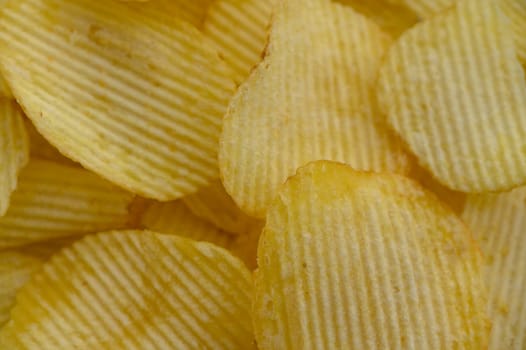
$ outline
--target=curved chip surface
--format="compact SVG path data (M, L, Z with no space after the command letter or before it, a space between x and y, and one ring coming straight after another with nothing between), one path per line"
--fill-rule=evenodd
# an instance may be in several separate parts
M480 272L480 253L467 228L453 212L415 182L399 175L359 172L343 164L321 161L302 167L283 187L267 214L267 221L258 247L258 268L255 273L254 324L259 349L484 349L487 344L490 329L486 309L486 295Z

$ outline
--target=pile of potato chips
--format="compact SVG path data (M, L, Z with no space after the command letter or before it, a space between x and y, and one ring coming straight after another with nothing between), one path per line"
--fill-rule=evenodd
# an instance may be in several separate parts
M526 349L526 31L526 0L44 0L0 0L0 346L1 350L148 349Z

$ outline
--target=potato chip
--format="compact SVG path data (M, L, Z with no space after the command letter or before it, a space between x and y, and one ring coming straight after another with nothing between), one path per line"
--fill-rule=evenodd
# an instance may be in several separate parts
M376 0L372 1L354 0L336 0L336 2L351 6L357 11L368 17L378 24L384 31L395 37L399 36L406 30L418 22L419 18L415 13L406 6L394 4L389 0Z
M199 241L205 241L210 242L227 249L229 248L234 238L235 237L222 231L210 223L194 215L182 201L178 200L169 202L150 202L141 219L141 224L145 229L167 234L173 234Z
M105 178L132 192L160 200L176 199L207 185L218 176L217 163L218 142L223 115L235 85L227 75L229 71L203 35L189 24L176 18L169 21L160 21L154 14L162 11L135 11L127 5L116 1L64 0L24 0L10 2L4 6L0 23L0 63L14 94L38 130L65 155Z
M80 168L67 166L43 160L32 160L20 174L18 189L13 193L10 206L5 216L0 218L0 249L19 246L64 237L76 236L110 229L125 228L129 226L133 220L128 210L128 206L133 202L134 195L120 189L86 170Z
M436 179L451 189L463 192L501 191L526 183L526 158L523 153L526 148L526 83L523 70L516 57L509 24L494 0L488 0L482 7L479 0L464 0L452 9L412 28L392 47L380 71L378 90L378 99L388 121L406 142L422 166L431 172Z
M501 194L471 195L468 199L462 217L474 233L480 243L485 259L485 280L489 290L489 308L493 323L489 349L515 349L520 350L526 348L526 305L524 295L526 288L526 215L526 187L521 187L510 192Z
M13 98L12 93L9 86L3 77L3 76L0 75L0 98Z
M501 0L501 6L506 15L510 18L514 36L515 40L517 53L522 63L526 65L526 1L522 0Z
M15 296L18 290L28 281L32 274L39 270L42 264L53 254L72 242L71 240L60 240L37 245L28 246L20 248L5 250L0 251L0 328L10 319L10 311L15 303Z
M289 179L267 213L267 220L258 249L258 269L255 274L254 324L258 346L263 349L484 349L487 344L490 326L485 312L486 298L480 273L480 255L468 230L457 216L414 182L397 174L358 172L343 164L321 161L302 167L295 176Z
M384 34L377 25L349 7L326 0L290 0L278 4L271 29L267 55L233 97L225 117L220 144L220 168L223 183L227 191L243 211L254 217L263 217L279 186L300 166L310 161L320 159L339 160L360 169L368 169L403 172L407 170L408 161L401 145L380 122L373 96L373 85L382 55L391 42L388 35Z
M67 158L63 155L42 136L36 129L30 120L24 117L25 130L26 129L28 135L30 147L30 155L34 158L48 160L59 163L71 166L79 166L79 164Z
M26 131L24 126L22 114L15 102L5 99L0 99L0 216L4 215L8 208L12 192L17 188L18 175L21 169L26 165L29 160L29 143Z
M179 18L188 22L197 27L201 27L208 8L210 4L213 0L194 0L190 1L186 0L167 0L141 1L141 2L137 1L129 1L128 6L156 19L157 21L162 20L170 21L174 18Z
M429 172L415 164L410 173L409 176L419 182L422 186L435 194L441 201L449 206L454 212L458 214L462 213L465 203L467 195L465 193L454 191L444 186L437 181L433 177Z
M147 204L147 208L142 215L141 220L141 226L146 229L166 234L176 235L194 240L210 242L218 246L231 251L234 255L240 258L251 269L255 268L256 253L258 241L262 229L262 225L259 221L254 221L244 229L247 230L235 236L227 232L221 230L217 227L201 218L193 214L191 210L180 200L176 201L162 203L158 202L151 202Z
M402 5L407 7L413 11L421 18L429 18L442 11L446 10L454 5L458 0L386 0L393 4ZM479 4L480 3L486 0L478 0Z
M226 192L221 182L217 181L210 186L201 190L195 194L184 197L183 201L188 208L197 216L213 224L217 227L225 231L236 234L245 234L254 223L256 219L249 217L240 209Z
M239 85L247 78L251 70L260 62L267 40L273 0L216 0L210 5L203 24L203 33L214 42L223 58L232 70L234 79Z
M0 348L18 350L38 348L42 350L73 349L254 349L250 310L252 287L251 275L241 262L222 249L206 243L145 231L125 231L104 233L87 237L52 257L17 295L17 302L11 314L12 318L0 332Z

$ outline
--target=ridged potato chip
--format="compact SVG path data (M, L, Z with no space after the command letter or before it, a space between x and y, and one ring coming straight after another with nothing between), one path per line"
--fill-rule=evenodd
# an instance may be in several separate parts
M391 40L376 24L351 8L326 0L291 0L278 3L272 24L267 55L233 97L224 121L219 153L221 177L225 188L242 210L254 217L263 217L279 186L300 166L313 160L324 159L346 162L359 169L403 172L407 170L408 160L399 141L383 125L373 97L373 87L380 61Z
M135 196L117 187L87 170L42 160L32 160L23 170L20 174L18 187L12 196L10 206L5 216L0 218L0 249L19 246L65 237L77 236L111 229L128 228L134 221L128 209Z
M3 98L13 98L11 90L9 87L9 86L3 77L3 76L0 75L0 97Z
M516 46L517 53L523 65L526 65L526 1L522 0L501 0L501 6L507 16L510 18L514 35Z
M355 0L336 0L336 2L351 6L357 11L368 17L378 24L384 31L390 34L394 37L400 36L403 32L418 22L419 18L414 12L407 7L402 5L394 4L389 0L375 0L371 1Z
M322 161L308 164L287 181L269 210L258 248L258 268L255 273L254 324L259 349L484 349L487 343L490 327L486 312L486 295L480 273L480 253L467 228L454 213L416 183L400 175L357 171L343 164Z
M12 192L16 189L20 170L26 165L29 160L29 142L26 130L24 125L22 113L14 101L0 98L0 217L4 215L8 209Z
M39 132L65 155L105 178L132 192L160 200L175 199L204 187L218 177L217 155L222 119L235 85L228 75L228 69L202 34L191 25L179 19L163 20L162 8L141 12L117 1L63 0L24 0L9 2L2 8L0 26L0 64L14 94Z
M210 244L146 231L122 231L89 236L54 256L19 292L10 320L0 332L0 348L13 350L32 349L46 350L69 349L141 349L254 349L250 310L252 287L251 275L242 263L227 252Z
M523 153L526 148L526 83L523 70L516 56L511 27L495 1L487 0L482 7L480 0L466 0L458 2L457 6L413 27L400 38L390 50L380 70L378 89L378 99L388 121L417 157L420 164L434 175L441 183L454 190L465 192L503 191L526 183L526 158Z
M0 328L10 319L10 311L15 303L15 297L18 290L28 281L32 274L39 270L42 264L52 255L68 244L73 242L69 240L60 240L37 245L33 245L20 248L4 250L0 250Z
M249 229L257 220L248 216L238 207L230 196L226 192L221 182L217 181L210 186L201 190L195 194L184 197L183 201L188 208L197 216L213 224L217 227L225 231L235 234L243 234L247 233Z
M78 166L78 164L63 155L42 136L36 129L30 120L24 117L25 130L26 129L29 140L30 148L30 154L32 158L47 160L67 165L74 166Z
M233 78L239 85L246 79L251 71L261 60L268 36L273 0L216 0L210 5L202 27L203 33L214 42L225 61L231 68L233 73Z
M474 233L480 243L482 251L485 256L485 280L489 290L489 309L493 322L489 350L522 350L526 348L526 304L525 300L526 276L526 187L521 187L510 192L499 194L473 195L468 197L462 217Z
M220 229L212 224L197 216L187 207L183 201L179 200L170 202L149 202L141 218L141 226L146 229L162 233L175 235L199 241L206 241L231 251L234 255L239 257L251 269L255 268L255 253L262 228L261 222L254 221L245 228L245 232L241 232L237 235L233 235Z

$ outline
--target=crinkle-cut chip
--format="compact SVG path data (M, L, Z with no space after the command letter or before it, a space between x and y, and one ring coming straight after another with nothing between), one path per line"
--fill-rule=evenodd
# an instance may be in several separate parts
M14 306L16 293L29 279L34 272L39 270L42 264L53 254L74 241L71 240L60 240L58 241L46 242L42 244L28 246L19 248L4 250L0 251L0 328L10 319L10 309Z
M300 166L317 159L337 160L365 170L404 172L408 169L408 159L399 140L383 125L374 100L374 83L382 57L391 40L376 24L351 8L326 0L289 0L276 5L271 28L267 55L233 97L224 121L220 144L219 161L223 184L238 206L250 216L263 217L278 188Z
M300 169L296 176L289 178L267 213L267 221L258 246L258 268L255 273L254 323L257 343L262 349L485 349L491 327L486 314L486 297L480 272L481 259L478 249L467 228L454 213L416 183L400 175L384 173L359 172L346 165L319 160Z
M231 68L234 80L239 84L246 79L251 71L260 61L267 42L268 32L271 17L273 0L216 0L210 5L203 24L203 32L217 47L220 54Z
M160 200L176 199L207 185L218 177L217 162L218 142L223 116L235 85L228 75L229 70L203 35L189 24L176 18L169 21L158 21L154 11L137 11L118 1L64 0L23 0L10 2L2 8L0 26L0 63L14 94L38 130L65 155L105 178L132 192Z
M230 196L226 192L221 182L217 181L211 185L192 195L187 196L183 198L184 204L191 210L193 214L213 224L217 227L225 231L235 234L244 234L248 232L250 228L257 220L247 215L238 207Z
M255 252L261 228L261 223L256 221L246 228L246 232L241 232L237 235L233 235L220 229L212 224L197 216L180 200L168 202L150 202L146 204L146 209L142 215L141 220L141 226L150 230L166 234L176 235L195 240L209 242L231 251L234 255L239 257L250 269L255 267Z
M454 212L458 214L462 213L465 203L467 194L460 192L454 191L446 187L433 178L433 176L427 171L419 166L415 163L409 175L412 178L419 182L422 186L435 194L441 201L449 206Z
M151 0L149 1L129 1L127 5L133 9L141 12L150 16L158 21L170 21L174 18L179 18L190 23L198 28L202 26L207 10L213 0Z
M505 13L510 19L515 40L517 53L522 63L526 64L526 0L501 0L501 6Z
M526 81L523 70L516 56L509 22L493 0L484 1L484 6L477 0L461 1L453 8L410 29L391 48L380 70L378 89L378 99L388 121L417 157L420 165L430 171L438 181L452 189L463 192L476 192L501 191L518 186L526 182L526 158L523 153L526 148Z
M353 7L356 11L361 13L371 19L378 24L380 28L394 37L398 37L405 31L419 21L419 18L414 12L407 7L402 5L394 4L389 0L376 0L372 1L354 0L337 0L335 1Z
M68 166L48 161L34 159L21 171L18 186L12 196L10 206L6 214L0 218L0 249L25 245L59 238L77 236L111 229L128 228L134 220L127 209L134 199L134 195L119 188L96 175L82 168Z
M16 189L20 170L26 165L29 160L29 142L26 130L24 125L22 112L18 107L15 102L7 99L0 98L0 217L4 215L9 207L10 199L14 190Z
M0 74L0 97L3 98L13 98L11 90L5 79Z
M493 321L489 350L512 349L521 350L526 348L526 304L524 294L526 287L526 187L521 187L507 193L497 194L471 195L468 197L462 217L474 233L478 240L485 258L485 267L484 276L489 292L489 312Z
M211 244L147 231L121 231L88 236L53 256L18 293L17 302L11 313L11 319L0 332L0 348L13 350L34 349L49 350L68 349L254 349L250 312L252 284L250 272L241 262L226 251Z
M24 117L24 122L26 130L28 135L30 147L30 155L34 158L47 160L67 165L74 166L79 166L79 164L71 160L63 155L42 136L36 129L30 120Z

